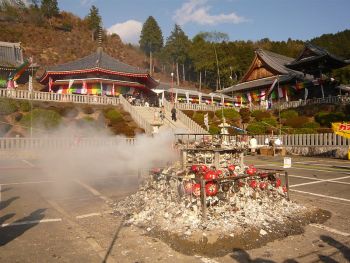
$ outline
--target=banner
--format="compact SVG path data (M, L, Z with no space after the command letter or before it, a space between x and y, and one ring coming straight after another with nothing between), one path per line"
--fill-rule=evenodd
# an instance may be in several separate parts
M350 122L345 122L341 123L332 123L332 128L335 134L336 134L343 137L350 139Z

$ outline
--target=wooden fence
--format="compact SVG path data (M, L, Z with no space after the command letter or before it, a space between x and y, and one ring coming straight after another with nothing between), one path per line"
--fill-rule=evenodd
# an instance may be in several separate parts
M116 105L120 104L119 98L115 97L111 97L92 95L85 95L65 94L61 94L50 92L40 92L36 91L30 92L26 90L12 90L0 89L0 97L5 97L13 99L25 100L42 101L46 101L66 103L92 104L93 105Z
M340 146L350 146L350 140L340 136L333 133L321 133L319 134L289 134L285 135L277 136L282 140L283 146L307 146L305 147L312 146L335 146L333 147ZM271 137L268 135L256 135L255 137L257 140L259 145L265 145L265 139Z
M0 138L0 151L16 150L51 149L62 149L87 148L112 147L125 143L127 145L133 145L135 142L135 138L119 138L121 137L113 138L82 138L78 137L66 138L59 138L57 137L53 138L50 137L46 138Z

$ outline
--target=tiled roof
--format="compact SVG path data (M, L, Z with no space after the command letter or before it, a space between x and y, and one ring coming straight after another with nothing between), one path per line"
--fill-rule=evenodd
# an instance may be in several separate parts
M83 58L74 61L59 65L50 67L47 68L46 72L55 71L66 71L83 70L97 68L119 72L139 74L147 74L147 71L136 67L131 66L120 61L110 56L104 52L100 49L98 49L97 52Z

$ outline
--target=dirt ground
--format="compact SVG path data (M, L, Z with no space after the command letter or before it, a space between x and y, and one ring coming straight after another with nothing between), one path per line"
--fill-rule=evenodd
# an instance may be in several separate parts
M36 165L35 160L19 159L0 160L0 201L0 262L203 262L207 263L224 262L350 262L350 161L345 161L328 159L293 157L293 168L288 169L290 178L292 200L317 207L328 212L322 212L321 220L310 220L311 224L301 228L299 223L282 226L275 225L276 232L283 233L270 240L258 237L253 229L250 235L242 236L239 245L234 237L221 240L223 249L219 254L209 248L207 253L192 250L190 245L180 242L181 246L174 245L166 236L161 237L134 226L124 226L122 218L112 215L112 203L137 190L137 176L102 175L90 174L80 178L67 178L60 180L42 172ZM247 157L246 164L254 163L258 167L281 168L282 159L270 157Z

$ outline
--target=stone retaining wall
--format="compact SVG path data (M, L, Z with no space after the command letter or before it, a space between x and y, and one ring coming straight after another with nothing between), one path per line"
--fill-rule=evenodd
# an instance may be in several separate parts
M309 156L313 156L332 157L342 159L348 159L348 146L304 146L306 147L300 146L288 146L290 147L286 147L286 149L287 153L293 155Z

